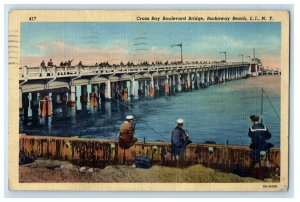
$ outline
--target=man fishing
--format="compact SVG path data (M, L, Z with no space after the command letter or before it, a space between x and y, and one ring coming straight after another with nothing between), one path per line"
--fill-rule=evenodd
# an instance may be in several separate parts
M251 115L250 118L252 124L253 125L249 127L248 135L251 139L250 150L251 148L251 156L252 162L254 167L259 167L260 159L261 155L266 155L266 151L268 151L271 147L275 146L273 144L265 142L270 139L272 135L270 133L265 125L261 123L259 123L259 116L255 115Z
M134 136L135 129L133 121L133 117L132 115L128 115L127 117L126 115L126 121L122 123L120 127L120 131L118 140L119 144L120 147L125 150L125 149L129 149L137 140Z
M177 126L173 129L171 137L171 157L172 161L180 162L184 162L185 160L185 156L186 146L192 142L189 138L188 134L183 128L184 120L180 118L180 119L177 120Z
M123 160L123 164L126 164L126 159L125 150L129 149L130 147L134 145L137 140L138 139L134 137L135 128L132 115L127 115L126 118L125 122L122 123L120 127L120 130L118 139L118 143L121 149L122 148L124 151Z

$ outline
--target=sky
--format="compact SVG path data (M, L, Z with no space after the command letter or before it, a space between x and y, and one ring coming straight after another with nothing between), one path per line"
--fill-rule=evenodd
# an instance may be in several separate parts
M57 66L62 61L74 59L73 64L77 64L80 60L85 65L93 65L97 62L109 61L111 63L117 63L131 61L135 62L148 61L180 61L180 47L175 47L171 48L171 44L176 44L183 43L183 61L220 60L224 59L224 54L219 53L223 51L227 51L227 61L241 61L242 57L238 55L244 55L244 61L249 61L248 56L253 56L253 49L255 47L256 57L260 59L265 67L272 68L280 68L281 32L281 27L280 23L253 23L233 22L229 23L215 22L176 22L172 23L132 22L124 23L110 22L106 23L84 22L74 22L60 23L56 22L36 23L25 22L21 24L21 66L38 66L44 59L46 63L51 57Z

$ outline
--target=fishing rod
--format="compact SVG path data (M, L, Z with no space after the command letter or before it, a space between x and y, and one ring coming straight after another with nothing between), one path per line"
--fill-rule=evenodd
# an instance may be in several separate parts
M116 101L120 104L126 107L139 114L140 114L142 113L138 111L131 107L132 106L127 105L124 103L112 97L112 99ZM153 128L148 124L145 122L141 122L144 124L154 132L158 135L165 140L167 140L167 138L161 135L158 131ZM103 92L103 91L99 89L99 93L100 92L105 94L105 92ZM112 88L112 90L120 94L121 95L120 93L116 91ZM136 120L138 120L137 118Z
M263 99L264 91L262 87L261 92L261 122L263 125Z

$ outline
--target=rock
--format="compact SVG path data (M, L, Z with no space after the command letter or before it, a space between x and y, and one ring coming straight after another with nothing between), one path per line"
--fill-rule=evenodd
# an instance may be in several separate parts
M110 166L107 166L103 169L107 170L108 169L112 169L114 167Z
M34 162L34 158L28 156L24 154L20 154L19 157L19 165L23 165L33 163Z
M267 182L272 182L272 178L265 178L264 181Z
M58 165L50 165L45 167L49 169L50 170L54 170L52 171L56 170L59 170L60 168L60 166Z
M79 170L79 172L85 172L87 168L85 167L81 167Z
M91 173L93 172L93 168L89 168L89 170L88 168L86 172Z

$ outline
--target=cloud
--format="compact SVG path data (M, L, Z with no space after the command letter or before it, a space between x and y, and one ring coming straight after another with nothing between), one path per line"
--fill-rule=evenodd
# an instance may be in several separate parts
M245 42L241 40L238 40L232 37L225 35L223 35L218 37L214 36L207 36L201 37L197 39L197 38L189 45L194 48L201 46L203 50L204 49L213 50L217 52L218 50L219 52L221 48L236 49L241 48L245 46Z
M48 46L40 45L42 48L35 50L40 54L31 54L27 55L24 53L21 57L21 65L34 66L39 65L42 60L49 60L51 57L57 66L61 61L65 61L70 59L74 59L74 64L78 63L81 60L85 64L92 65L98 62L105 61L116 62L120 62L120 60L125 60L126 56L128 55L127 51L124 47L117 45L122 43L118 41L109 45L104 48L98 47L82 47L70 44L67 44L61 41L53 41L48 43Z

